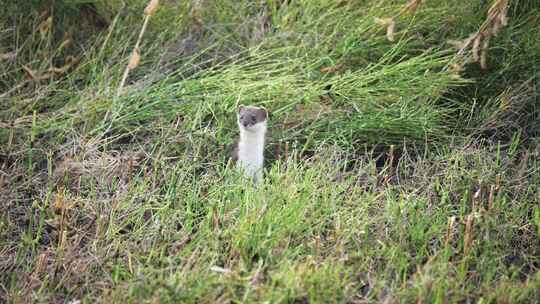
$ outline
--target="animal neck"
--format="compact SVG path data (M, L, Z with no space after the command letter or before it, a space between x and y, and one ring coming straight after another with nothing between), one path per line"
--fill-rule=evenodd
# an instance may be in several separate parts
M250 150L258 152L262 152L264 147L266 128L266 127L259 129L255 132L248 131L243 129L244 128L240 129L240 141L242 144L241 146L245 147L249 147Z

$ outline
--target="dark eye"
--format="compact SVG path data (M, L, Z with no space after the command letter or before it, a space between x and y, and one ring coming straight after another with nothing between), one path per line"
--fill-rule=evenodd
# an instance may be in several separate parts
M251 119L252 122L255 122L256 120L254 116L252 116Z
M244 116L242 114L240 117L240 120L243 120L244 118Z

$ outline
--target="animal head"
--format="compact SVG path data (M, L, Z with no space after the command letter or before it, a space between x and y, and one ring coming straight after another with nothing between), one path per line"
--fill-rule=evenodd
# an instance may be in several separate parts
M265 129L266 127L266 123L268 118L268 114L267 110L263 107L259 107L249 106L240 105L238 108L237 117L239 127L247 131L254 132Z

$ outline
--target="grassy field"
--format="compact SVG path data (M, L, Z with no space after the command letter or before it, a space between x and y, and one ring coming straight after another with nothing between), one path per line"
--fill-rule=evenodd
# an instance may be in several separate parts
M487 1L435 0L428 1L228 0L161 1L156 11L145 15L146 0L80 1L8 1L0 21L0 301L11 303L537 303L540 298L540 81L540 4L537 0ZM237 133L235 110L239 104L264 105L270 112L264 183L257 189L244 185L227 156Z

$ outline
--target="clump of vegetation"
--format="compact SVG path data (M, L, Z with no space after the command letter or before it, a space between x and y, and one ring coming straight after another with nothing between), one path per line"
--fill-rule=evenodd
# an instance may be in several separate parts
M468 302L472 301L525 303L540 297L540 224L538 154L538 68L540 61L540 11L533 1L287 1L95 1L32 1L8 5L0 20L0 181L0 298L9 302L123 301L150 302ZM264 105L271 112L265 184L258 189L245 188L228 163L226 149L236 136L235 109L239 103Z

